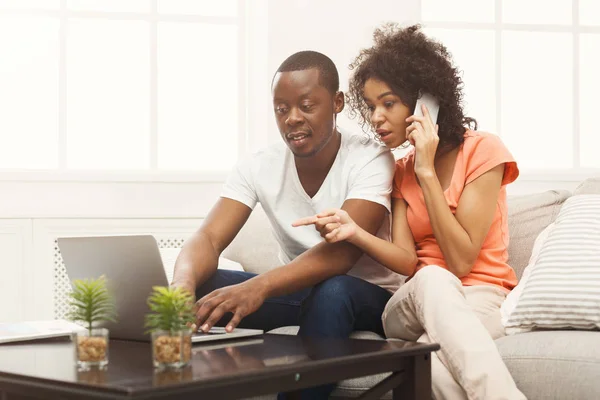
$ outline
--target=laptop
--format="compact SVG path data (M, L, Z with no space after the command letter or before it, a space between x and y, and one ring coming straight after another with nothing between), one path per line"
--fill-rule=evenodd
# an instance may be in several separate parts
M149 310L147 299L151 293L153 286L168 286L168 281L156 240L152 235L122 235L120 236L73 237L58 238L58 245L70 280L96 278L104 274L107 280L107 286L115 299L118 318L116 323L108 322L101 325L110 330L110 338L139 341L150 341L150 335L145 333L144 319ZM262 334L263 330L236 328L232 333L227 333L224 328L215 327L206 333L199 332L192 336L192 343L248 337Z

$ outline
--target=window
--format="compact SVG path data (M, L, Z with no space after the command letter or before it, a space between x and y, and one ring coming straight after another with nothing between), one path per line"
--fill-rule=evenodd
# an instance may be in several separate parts
M246 111L243 105L245 88L244 0L197 1L193 0L0 0L0 167L4 170L109 171L185 171L228 171L245 149Z
M463 70L465 87L465 107L468 115L477 118L481 129L499 134L517 159L524 171L548 170L576 172L600 168L600 159L594 150L600 146L600 135L595 118L600 79L595 71L600 69L600 3L594 0L556 0L551 2L539 0L421 0L421 14L425 32L437 38L447 46L459 68Z

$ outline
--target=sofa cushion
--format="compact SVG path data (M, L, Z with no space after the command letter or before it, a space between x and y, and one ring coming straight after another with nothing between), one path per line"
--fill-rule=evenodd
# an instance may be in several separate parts
M246 272L250 272L258 274L265 272L279 265L278 256L279 246L274 237L272 232L270 223L264 211L259 204L254 209L246 223L232 242L223 252L222 256L230 260L240 263Z
M600 195L578 195L570 198L565 202L554 224L553 228L542 246L537 262L533 265L529 277L515 308L506 325L507 334L536 328L555 329L569 328L588 329L600 329Z
M502 323L505 327L510 317L517 306L518 302L530 275L534 265L538 262L539 255L542 247L555 225L555 221L544 229L536 239L528 265L524 270L517 286L507 295L506 299L502 302L500 311Z
M517 385L529 400L546 400L559 399L584 400L597 398L600 391L600 347L596 344L600 343L600 332L582 331L539 331L504 337L496 340L497 346L503 358Z
M566 190L560 191L550 191L528 195L516 196L510 196L508 200L508 205L509 245L508 250L509 256L508 263L515 271L519 279L530 258L535 240L538 236L556 217L563 203L572 194Z
M594 178L589 178L580 183L574 191L572 195L589 194L600 194L600 177L592 177Z

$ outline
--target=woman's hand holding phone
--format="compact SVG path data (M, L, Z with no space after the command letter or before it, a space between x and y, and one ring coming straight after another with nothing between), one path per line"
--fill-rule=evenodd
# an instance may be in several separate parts
M412 115L405 120L409 124L406 130L407 138L411 144L415 147L415 174L419 177L423 177L431 174L435 174L435 170L434 161L439 141L438 130L439 127L432 121L428 108L424 104L420 104L423 116Z

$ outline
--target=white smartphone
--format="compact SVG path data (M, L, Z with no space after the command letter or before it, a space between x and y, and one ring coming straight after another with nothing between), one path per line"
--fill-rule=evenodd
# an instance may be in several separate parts
M430 114L433 124L436 124L439 111L439 103L435 97L427 93L422 93L417 100L414 112L414 116L423 116L421 104L425 104Z

